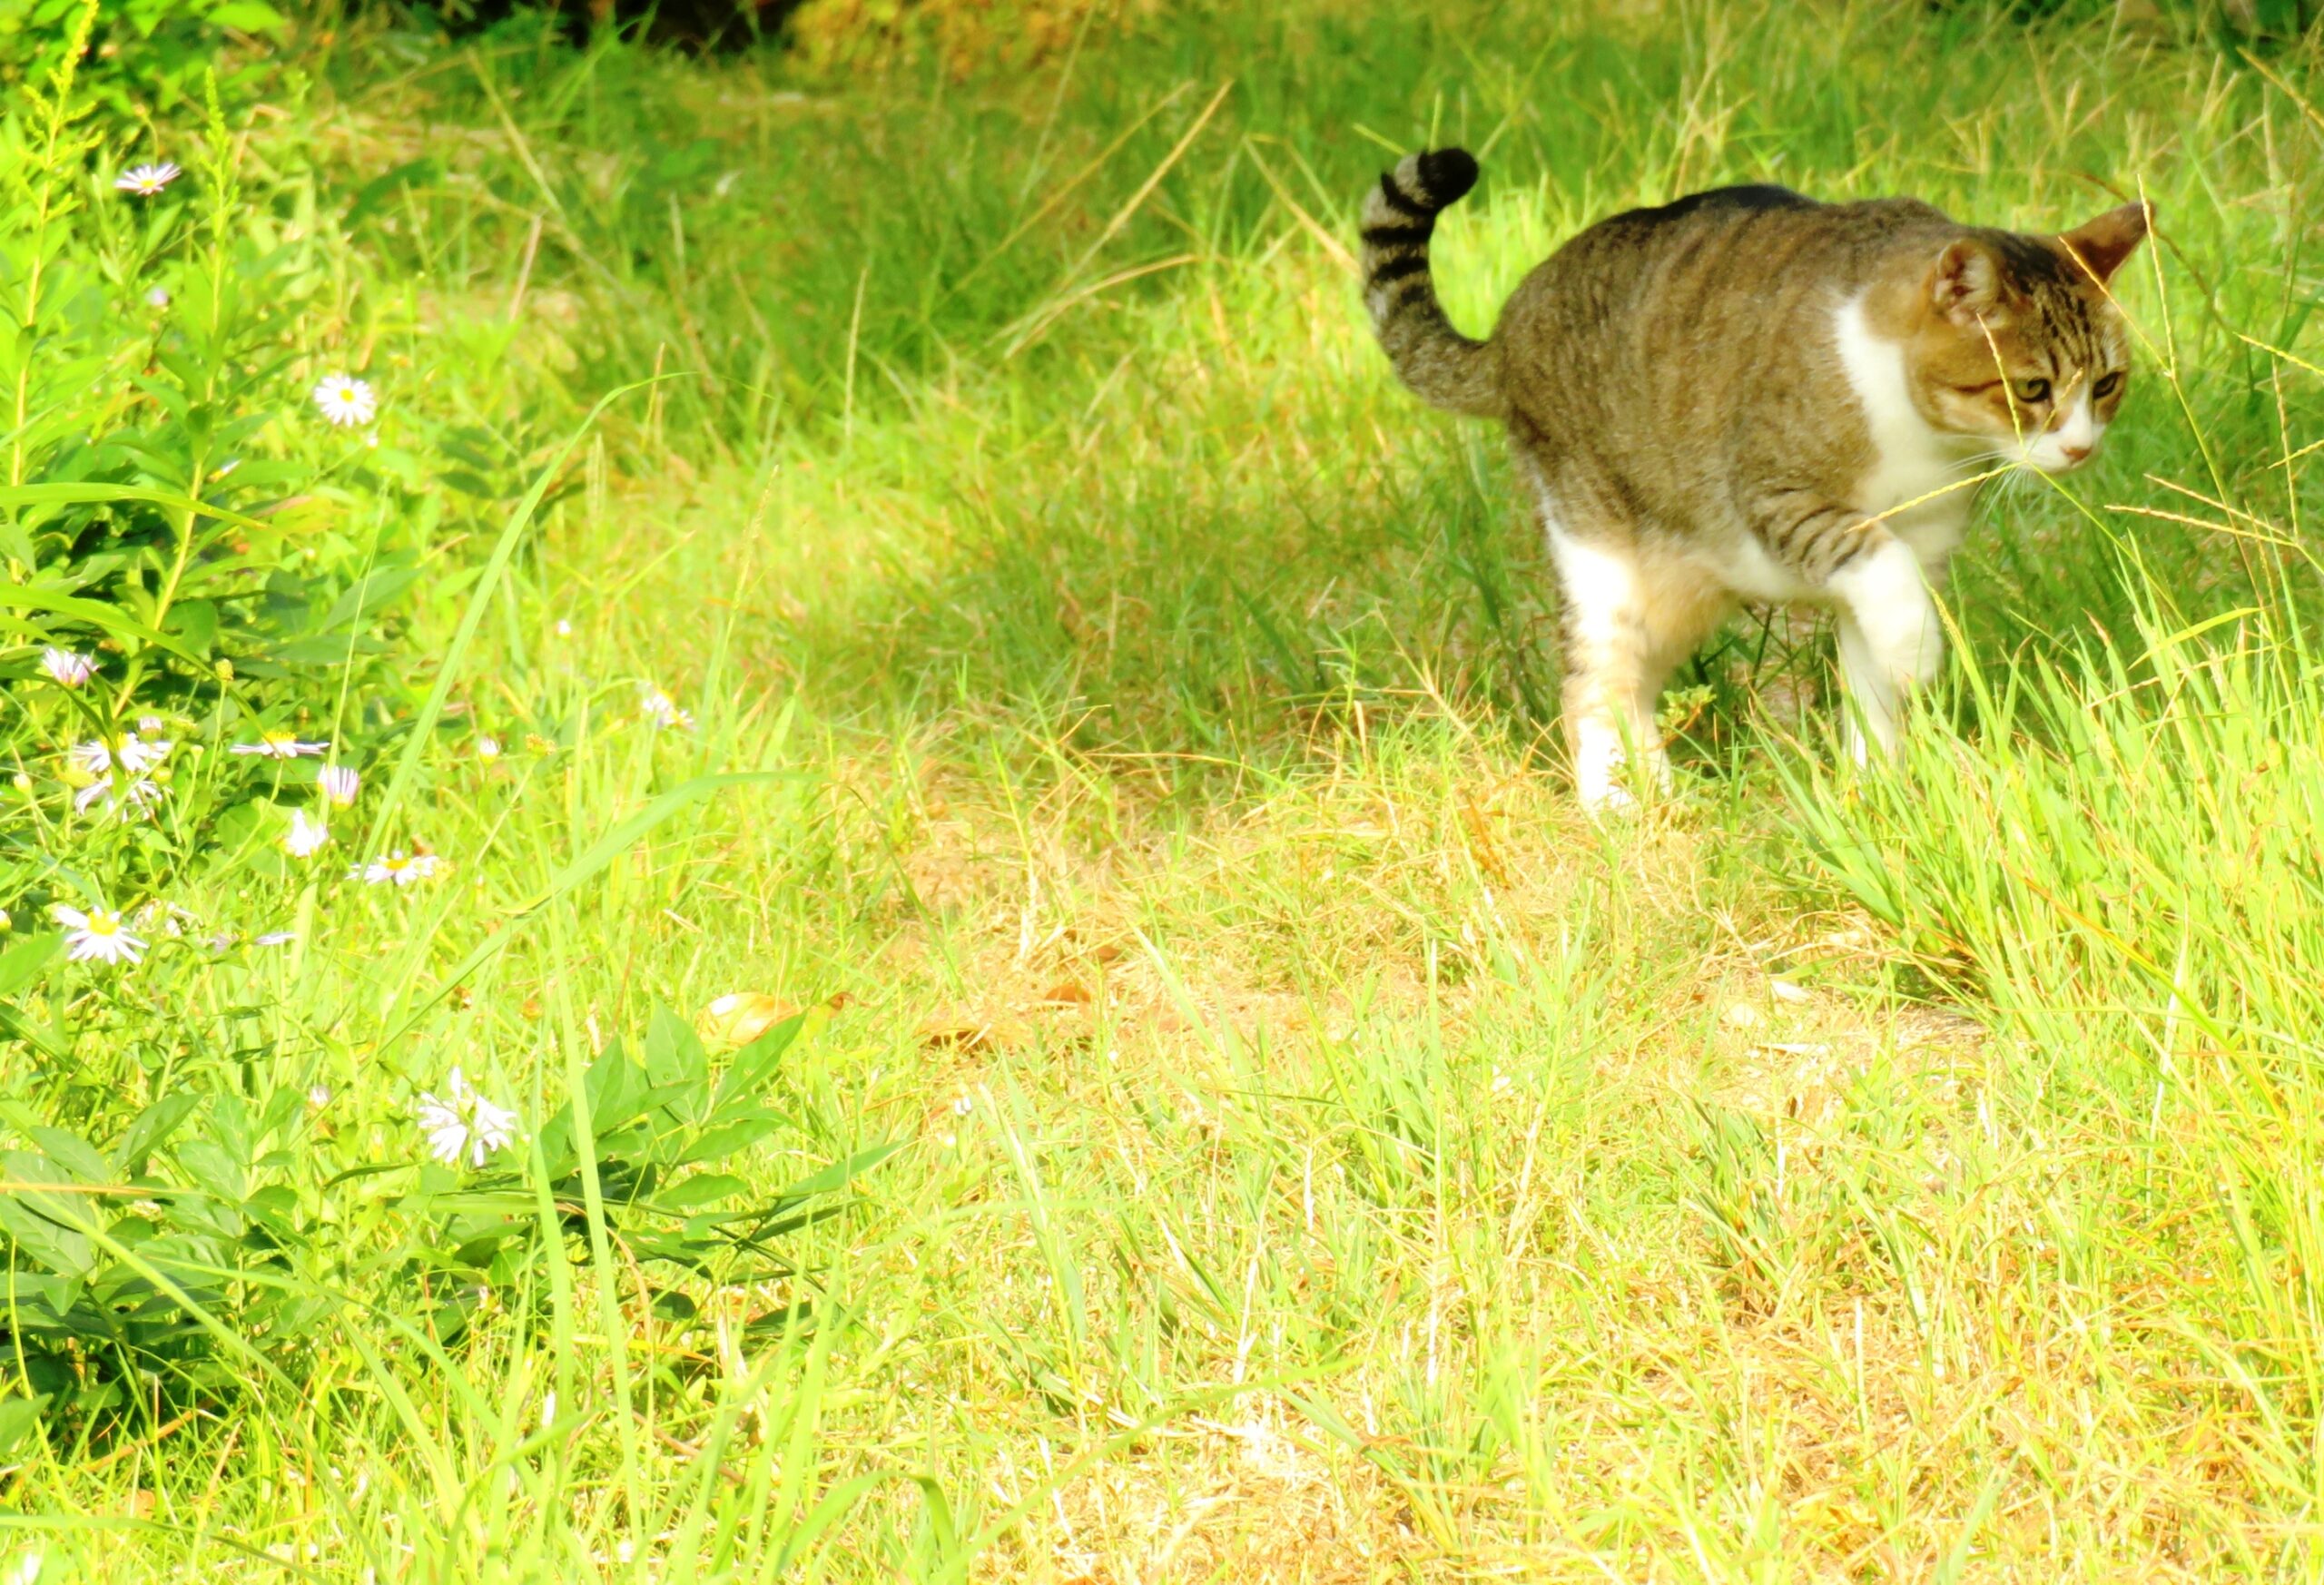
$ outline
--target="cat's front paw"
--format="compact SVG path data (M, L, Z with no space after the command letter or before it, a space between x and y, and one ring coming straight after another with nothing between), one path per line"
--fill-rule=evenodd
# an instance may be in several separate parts
M1624 818L1635 815L1641 807L1639 798L1626 786L1615 784L1590 792L1581 793L1580 801L1584 811L1595 818L1614 817Z

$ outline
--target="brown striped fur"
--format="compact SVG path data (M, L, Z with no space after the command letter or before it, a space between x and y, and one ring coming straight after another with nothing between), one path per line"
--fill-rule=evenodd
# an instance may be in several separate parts
M1730 187L1608 218L1573 238L1524 279L1482 343L1454 330L1435 298L1426 251L1437 212L1474 184L1474 160L1453 149L1408 157L1370 193L1362 214L1366 302L1398 377L1432 404L1505 421L1516 465L1565 585L1566 724L1585 798L1621 801L1620 764L1642 753L1663 773L1653 714L1662 681L1741 600L1804 601L1838 612L1844 671L1862 724L1876 743L1892 742L1902 696L1932 671L1940 652L1927 586L1939 585L1965 521L1969 490L1945 487L2004 462L2059 472L2085 459L2123 399L2128 337L2104 283L2146 233L2146 210L2127 205L2063 235L2040 236L1965 226L1912 199L1825 204L1777 187Z

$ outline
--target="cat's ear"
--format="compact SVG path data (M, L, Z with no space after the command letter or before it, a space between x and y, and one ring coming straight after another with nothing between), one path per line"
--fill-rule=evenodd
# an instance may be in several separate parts
M2147 235L2152 222L2152 210L2144 202L2134 202L2111 211L2063 235L2059 240L2073 259L2101 283L2108 281Z
M1961 238L1951 243L1941 252L1930 275L1928 292L1935 309L1965 330L2004 318L2003 262L1994 248L1974 238Z

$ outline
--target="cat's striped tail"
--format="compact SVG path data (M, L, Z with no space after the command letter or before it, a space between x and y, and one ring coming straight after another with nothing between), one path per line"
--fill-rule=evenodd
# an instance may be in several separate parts
M1498 417L1506 411L1498 351L1489 344L1469 339L1453 329L1440 305L1431 276L1428 250L1437 214L1469 192L1479 176L1475 160L1462 149L1447 149L1408 155L1368 194L1362 214L1363 269L1365 298L1377 335L1401 380L1423 399L1442 408L1478 416Z

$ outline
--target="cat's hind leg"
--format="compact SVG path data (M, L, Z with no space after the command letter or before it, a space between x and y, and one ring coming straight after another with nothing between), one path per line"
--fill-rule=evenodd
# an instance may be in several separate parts
M1671 773L1655 725L1655 704L1669 665L1659 656L1648 577L1630 546L1578 536L1546 516L1544 528L1561 586L1564 665L1562 707L1578 797L1587 808L1627 807L1636 801L1627 777L1632 765L1642 765L1659 787L1668 788Z

